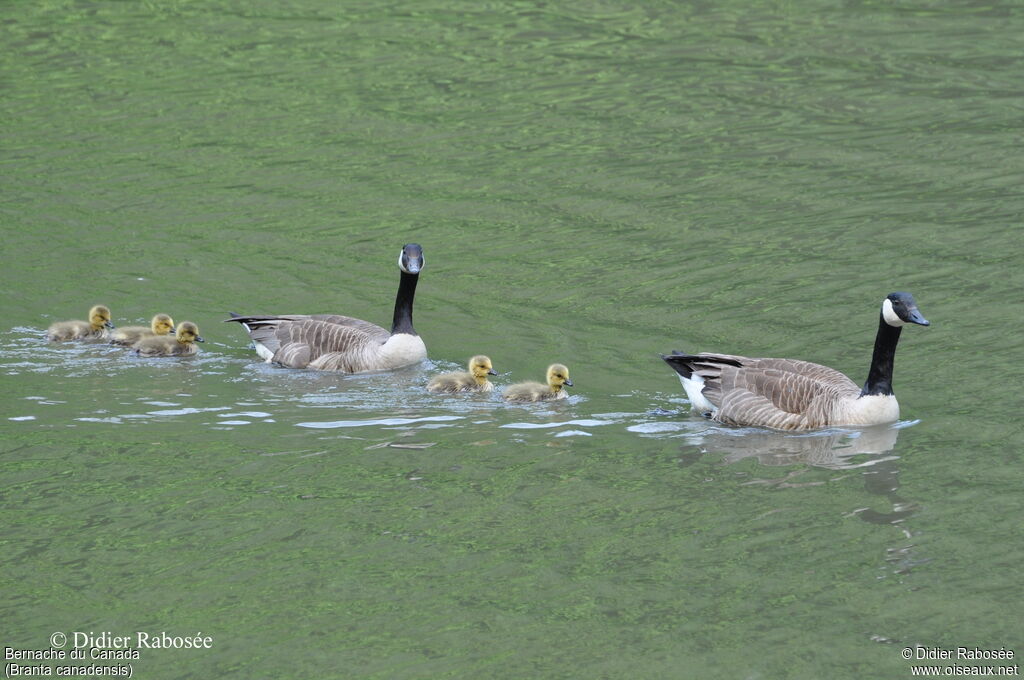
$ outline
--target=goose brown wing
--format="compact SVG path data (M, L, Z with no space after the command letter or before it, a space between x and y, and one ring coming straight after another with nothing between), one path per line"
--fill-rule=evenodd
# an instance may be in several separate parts
M716 418L724 422L743 425L754 425L786 430L827 426L835 402L859 394L859 389L846 375L825 366L799 360L762 358L752 359L729 357L740 360L741 366L723 365L719 377L721 400Z
M326 352L348 352L365 345L382 344L391 336L384 328L362 320L339 315L285 315L273 316L252 315L248 316L235 316L228 320L242 323L252 339L276 355L285 345L293 344L309 345L310 360Z
M386 342L390 334L387 330L375 324L356 318L339 315L320 314L301 317L297 317L300 319L310 319L336 325L344 326L357 329L369 336L373 337L382 336L381 342Z
M323 354L334 352L346 354L359 352L363 348L382 344L388 340L391 335L385 330L372 324L346 325L310 318L282 322L276 328L275 337L280 344L279 352L285 351L290 344L307 345L310 349L311 360Z

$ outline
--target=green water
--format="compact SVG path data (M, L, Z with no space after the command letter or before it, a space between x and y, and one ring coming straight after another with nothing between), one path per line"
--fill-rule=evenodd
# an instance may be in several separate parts
M133 669L138 678L910 678L904 646L1007 648L1022 654L1020 361L1024 193L1024 7L1012 2L539 3L103 2L9 2L0 7L0 227L2 231L0 354L0 642L14 648L47 649L51 632L210 634L211 650L143 650ZM911 290L933 326L904 332L894 382L903 410L897 427L796 437L716 427L692 415L675 376L656 355L672 349L805 358L865 379L881 298L892 290ZM384 324L390 322L400 246L421 242L426 259L414 316L432 360L394 374L345 377L261 365L226 313L344 313ZM193 361L140 360L109 346L46 345L41 331L54 320L82 317L95 301L111 305L117 324L144 322L157 311L197 322L207 342ZM566 403L508 407L495 398L441 398L422 391L429 377L483 351L494 359L499 385L541 377L548 362L566 362L576 385Z

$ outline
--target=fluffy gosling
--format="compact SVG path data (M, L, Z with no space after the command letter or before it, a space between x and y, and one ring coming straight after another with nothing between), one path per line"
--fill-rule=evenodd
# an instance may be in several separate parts
M562 386L573 386L573 382L569 378L569 372L566 366L561 364L552 364L547 370L547 385L534 382L525 382L512 385L505 390L504 399L508 401L528 402L565 399L568 395Z
M468 372L454 372L439 375L430 380L426 389L433 393L488 392L493 389L493 385L488 379L488 375L498 375L493 369L491 360L487 356L477 355L470 359L468 365Z
M111 334L110 344L126 346L132 346L143 338L166 335L175 332L173 319L168 314L157 314L152 318L150 327L138 326L128 326L119 328Z
M133 350L141 356L146 357L192 356L198 352L195 342L204 342L195 323L185 321L180 324L174 337L166 335L143 338L133 345Z
M95 305L89 310L88 321L77 320L58 322L51 325L46 333L49 341L87 340L99 340L108 338L108 328L113 330L114 326L111 321L111 313L108 307L101 305Z

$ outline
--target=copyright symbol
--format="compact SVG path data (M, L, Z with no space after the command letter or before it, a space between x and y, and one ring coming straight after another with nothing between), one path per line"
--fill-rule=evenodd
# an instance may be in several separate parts
M66 645L67 641L67 637L64 633L60 632L55 632L49 637L51 646L56 649L62 648Z
M908 660L913 658L913 650L909 647L903 649L901 653L903 658Z

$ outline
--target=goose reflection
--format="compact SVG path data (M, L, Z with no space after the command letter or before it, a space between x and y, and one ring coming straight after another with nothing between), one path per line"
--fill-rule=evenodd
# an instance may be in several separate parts
M814 467L835 470L856 470L861 473L865 489L870 495L883 497L886 511L864 506L853 510L849 514L871 524L898 526L907 539L911 534L903 522L915 514L919 506L900 497L898 456L889 454L895 447L900 430L915 422L902 422L895 425L836 430L796 435L781 432L711 428L688 438L701 449L697 457L706 452L724 453L723 462L730 465L754 457L763 466L798 466L783 477L776 479L755 479L746 484L761 484L784 488L823 485L823 481L800 481L800 477ZM921 562L909 554L911 546L891 548L888 560L898 562L900 570Z
M901 428L887 425L860 429L832 430L807 434L795 434L759 430L711 428L688 438L690 443L701 448L703 452L725 453L723 462L730 464L754 457L764 466L779 466L803 463L822 468L846 470L867 467L898 458L887 455L895 446Z

